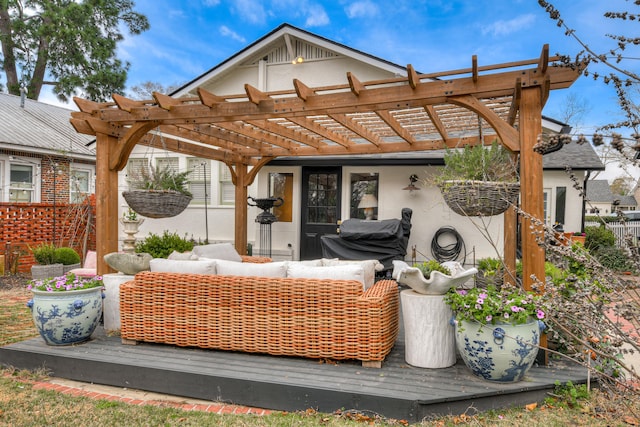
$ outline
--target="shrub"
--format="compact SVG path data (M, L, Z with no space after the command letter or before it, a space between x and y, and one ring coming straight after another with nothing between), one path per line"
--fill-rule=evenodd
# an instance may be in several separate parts
M603 226L589 226L585 228L586 239L585 242L585 246L588 250L593 251L597 251L601 248L606 247L611 247L615 245L615 235L612 231L608 229Z
M183 252L192 250L194 245L192 241L186 239L181 237L176 233L169 233L166 229L162 236L151 233L144 239L136 244L135 249L135 253L148 253L155 258L166 258L174 251Z
M451 272L447 267L443 266L436 260L430 260L424 262L420 264L415 264L414 267L418 268L426 279L429 279L432 271L438 271L446 275L451 276Z
M42 243L32 248L29 248L32 253L34 257L36 262L41 265L48 265L56 263L55 258L55 246L51 243Z
M55 249L54 254L54 263L62 263L63 265L67 265L78 264L81 260L79 254L73 249L69 247L63 247Z
M623 249L612 246L607 247L602 247L595 251L594 256L602 266L617 272L635 271L633 264Z

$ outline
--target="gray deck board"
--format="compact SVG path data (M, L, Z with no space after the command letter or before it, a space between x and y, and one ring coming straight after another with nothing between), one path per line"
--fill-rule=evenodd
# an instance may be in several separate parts
M328 413L341 408L374 412L388 417L417 421L434 414L459 413L471 406L481 410L521 404L539 400L555 387L554 381L580 383L587 381L586 370L564 363L554 362L548 366L533 367L523 382L505 384L486 381L472 375L461 361L447 369L423 369L410 366L404 360L404 344L400 338L380 369L363 368L357 361L322 362L310 359L178 347L158 344L123 345L118 337L108 337L99 329L88 343L65 347L47 346L39 337L0 348L0 364L29 369L44 367L54 376L103 384L288 411L312 408Z

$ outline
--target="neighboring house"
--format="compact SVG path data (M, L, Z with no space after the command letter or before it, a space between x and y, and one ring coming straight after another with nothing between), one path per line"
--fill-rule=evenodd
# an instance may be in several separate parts
M617 208L624 211L629 210L638 210L638 204L636 198L632 195L623 196L618 194L614 194L611 190L608 180L589 180L587 183L587 201L585 209L586 214L593 214L598 213L602 215L614 214Z
M429 180L443 165L444 150L417 152L323 157L278 157L262 168L249 191L249 196L260 198L275 196L284 198L285 204L274 211L280 220L272 225L272 253L275 258L309 259L322 255L307 251L305 243L308 236L324 233L335 233L337 221L356 217L365 219L365 211L360 204L363 192L373 193L378 204L372 208L375 219L399 218L403 207L413 209L412 228L407 259L412 258L414 248L417 259L431 258L430 246L435 234L442 226L454 226L465 242L464 253L468 262L484 256L495 256L494 246L478 231L479 221L457 215L446 206L437 188L429 184ZM174 92L172 96L193 96L199 87L217 95L242 93L246 82L261 91L291 90L294 78L311 87L329 87L347 82L347 73L351 72L363 81L392 78L406 75L406 67L373 56L285 24L281 26ZM129 159L128 171L134 171L149 160L156 165L168 164L181 170L192 169L194 200L185 212L174 218L148 220L142 225L140 236L150 232L158 233L166 229L191 237L213 241L232 241L234 237L234 187L227 167L222 163L165 152L161 136L156 135L153 147L136 146ZM562 220L567 231L577 231L582 229L582 199L564 170L568 165L582 182L589 169L604 169L590 145L570 144L544 157L545 220L550 223ZM254 221L260 210L250 208L248 218L249 243L259 246L261 229ZM496 238L498 249L504 233L502 216L485 219L489 235ZM546 133L568 132L568 127L554 120L543 118L543 127ZM325 206L317 218L301 218L311 204ZM407 190L412 175L419 176L418 190ZM126 171L119 176L120 191L127 188ZM126 209L125 201L121 199L121 209ZM325 224L321 231L317 223Z
M22 248L42 242L53 242L57 244L68 244L71 240L77 250L87 250L87 244L95 248L94 237L82 235L82 242L78 241L84 229L78 225L87 218L78 218L81 212L73 208L84 202L95 191L95 149L88 145L94 138L76 132L68 121L71 110L0 92L0 211L3 217L0 226L0 237L3 250L9 245ZM31 258L23 256L24 264L28 264ZM6 253L5 260L11 257Z

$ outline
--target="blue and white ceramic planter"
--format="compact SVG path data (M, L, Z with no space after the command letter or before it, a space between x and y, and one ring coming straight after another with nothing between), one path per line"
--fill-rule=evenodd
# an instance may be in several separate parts
M62 292L51 292L32 290L33 298L27 305L31 308L33 320L38 331L48 345L70 345L88 340L99 323L103 308L103 296L102 287L93 288Z
M532 366L537 356L540 337L540 333L544 325L534 319L529 323L517 325L506 324L486 325L471 321L455 321L456 346L465 364L471 369L474 374L487 380L502 382L514 382L522 380L526 373Z

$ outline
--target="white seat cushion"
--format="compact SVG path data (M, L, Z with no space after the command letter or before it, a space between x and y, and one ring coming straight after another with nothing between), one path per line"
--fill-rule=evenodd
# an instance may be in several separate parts
M328 259L325 258L321 261L323 266L331 267L347 265L359 265L363 267L364 273L364 284L365 290L372 286L375 282L375 274L377 270L382 270L383 266L378 260L350 260Z
M306 266L298 264L290 264L287 269L287 277L294 278L308 278L323 279L346 280L356 280L363 284L363 289L365 284L364 275L364 270L362 266L357 264L333 266L321 266L317 267L311 266Z
M215 243L217 244L195 245L192 252L200 258L215 259L234 261L241 262L242 258L230 243Z
M216 260L172 260L160 258L155 258L150 261L150 271L155 272L187 273L200 274L216 274Z
M267 277L286 277L287 262L271 262L265 263L237 262L217 259L216 264L217 274L222 275L248 276Z

